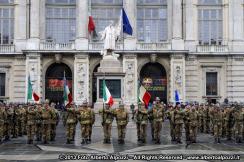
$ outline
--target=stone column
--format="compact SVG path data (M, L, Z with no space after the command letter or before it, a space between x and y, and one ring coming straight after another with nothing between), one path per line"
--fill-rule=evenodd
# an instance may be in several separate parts
M124 85L124 101L127 107L133 103L135 106L137 103L137 89L138 85L137 80L138 80L137 69L137 59L136 55L132 54L127 54L129 55L124 54L126 55L123 55L123 71L125 72Z
M171 68L170 83L170 100L171 102L175 102L175 91L177 90L179 94L180 100L180 102L185 102L185 56L182 54L172 54L171 57L170 63Z
M26 57L26 87L29 87L28 86L28 78L30 75L30 78L32 86L33 91L39 95L40 99L40 101L42 100L41 87L41 57L40 53L28 53ZM26 97L27 97L28 89L29 88L26 88ZM26 99L27 102L27 98Z
M77 50L88 50L88 9L89 5L88 0L77 0L76 17L76 33L77 33L75 42L75 46Z
M31 4L30 2L31 7L30 14L30 39L28 40L27 49L33 50L37 50L39 49L40 37L40 6L40 1L38 0L30 0Z
M74 102L77 104L82 104L85 99L89 102L89 81L89 57L87 53L80 53L75 55L74 68L74 94Z
M27 33L25 29L26 29L27 23L27 17L26 10L27 12L26 4L27 6L26 1L20 0L15 0L15 4L14 13L15 17L14 22L14 41L16 52L20 52L25 49L26 45L26 37Z
M124 0L124 5L123 3L124 8L129 20L133 30L133 34L132 36L125 34L124 35L125 39L124 40L124 49L127 50L135 50L136 48L136 30L137 32L136 26L137 22L135 21L137 21L136 17L137 5L137 0Z
M183 28L182 21L182 0L172 0L172 18L173 19L172 22L172 46L173 50L184 50L184 45L182 29Z
M226 41L229 40L231 40L232 41L228 43L229 45L232 44L232 50L236 52L240 52L244 50L243 35L243 1L241 0L237 0L235 1L228 1L228 3L226 2L224 9L224 11L223 20L226 25L227 29L225 30L224 37ZM229 12L229 16L224 16L228 14ZM225 25L224 26L225 28Z
M197 24L198 20L197 3L197 1L193 0L187 0L184 5L185 7L185 17L184 15L185 23L185 44L186 50L195 51L196 51L196 47L198 38L197 39L198 26Z

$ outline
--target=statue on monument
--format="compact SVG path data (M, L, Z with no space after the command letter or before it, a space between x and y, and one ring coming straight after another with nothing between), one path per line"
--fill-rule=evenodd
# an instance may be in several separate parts
M112 21L109 26L106 27L103 31L99 32L101 35L101 40L105 41L104 42L104 48L101 52L101 56L102 55L105 57L109 56L113 56L114 58L118 58L119 56L119 55L114 53L113 51L115 50L116 46L116 42L118 39L120 35L120 27L118 25L114 25L114 24Z

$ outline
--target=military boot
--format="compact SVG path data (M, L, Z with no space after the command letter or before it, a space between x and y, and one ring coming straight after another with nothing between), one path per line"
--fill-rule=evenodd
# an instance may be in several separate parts
M118 144L122 144L122 143L121 139L118 139Z
M110 144L111 144L110 137L108 140L107 138L107 143Z
M220 140L219 136L218 139L218 143L221 143Z
M5 137L4 141L9 141L10 139L8 135L6 136Z
M33 144L33 140L30 140L30 144Z
M27 144L31 144L29 138L27 141Z
M218 142L217 138L213 139L215 140L214 143L217 143Z
M71 144L70 138L69 140L68 138L66 144Z
M121 139L121 144L124 144L125 143L124 139Z
M107 139L104 139L103 143L106 144L107 144Z
M83 138L81 144L86 144L85 138L84 140Z

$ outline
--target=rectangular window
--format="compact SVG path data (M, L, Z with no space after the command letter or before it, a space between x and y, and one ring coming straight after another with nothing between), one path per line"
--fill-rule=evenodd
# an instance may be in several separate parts
M0 96L5 96L5 82L6 74L4 73L0 73Z
M105 80L106 85L108 88L113 98L121 98L121 80L119 79L113 79L109 80ZM103 81L101 78L99 81L99 98L103 98Z
M212 1L206 0L200 0L199 4L200 4L198 11L198 26L199 44L202 45L222 45L223 37L223 16L222 1L220 0L210 0Z
M91 0L91 14L94 20L94 21L96 28L96 32L99 32L104 30L105 28L106 27L113 22L115 24L117 24L118 23L121 12L122 6L122 0ZM97 38L93 38L93 41L97 41L100 40L101 36L99 33Z
M14 8L12 3L6 1L0 0L0 44L13 44L14 34Z
M66 0L58 1L59 3L53 3L57 1L57 0L50 0L47 2L46 13L46 40L51 42L60 43L67 43L72 42L75 40L76 34L76 10L75 1L70 0ZM52 2L53 4L50 3Z
M137 37L138 41L149 43L155 43L159 42L166 41L168 37L168 33L167 12L167 4L166 0L149 0L151 1L145 0L137 0Z
M207 72L206 75L206 93L207 97L209 95L215 95L219 94L217 92L217 81L218 83L217 78L217 72Z

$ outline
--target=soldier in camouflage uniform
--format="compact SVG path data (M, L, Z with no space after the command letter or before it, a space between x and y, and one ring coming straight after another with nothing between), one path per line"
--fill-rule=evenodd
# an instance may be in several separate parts
M17 120L18 130L18 136L20 136L20 138L23 134L23 130L22 119L24 114L22 110L23 106L24 105L19 105L19 106L18 110L19 116Z
M123 104L121 103L120 102L119 108L115 110L114 114L116 119L118 132L118 143L120 144L124 144L124 140L126 131L126 127L129 121L129 115L126 109L125 109Z
M164 108L162 104L161 105L159 97L156 97L156 103L150 111L152 111L153 116L153 120L154 134L155 144L159 144L161 143L160 140L160 134L162 127L162 122L164 122Z
M56 128L59 121L59 114L57 110L55 109L54 104L52 104L50 110L51 114L50 127L50 141L55 141L56 133Z
M209 133L210 131L210 117L209 110L209 106L205 106L203 110L203 129L204 133Z
M41 141L42 137L42 105L39 104L37 107L36 118L36 133L35 131L36 135L36 141Z
M77 114L76 109L73 107L71 106L67 108L67 112L65 116L64 117L64 125L66 128L66 134L67 142L65 143L70 144L71 144L71 142L74 136L74 129L76 128Z
M20 113L17 105L13 105L13 113L12 128L12 138L17 138L18 136L18 121L20 117Z
M190 113L189 111L189 126L190 140L192 143L196 143L196 139L198 126L198 112L197 112L195 107L193 106L191 109Z
M4 131L5 141L6 141L10 140L10 136L12 128L13 113L13 109L8 105L7 105L5 110L6 112L7 117L4 124Z
M186 141L190 141L190 106L188 106L190 105L186 106L184 113L184 118L183 121L184 119L185 133Z
M36 122L35 124L36 118L36 111L34 107L35 106L29 106L29 108L27 112L27 143L29 144L33 144L33 140L35 133L35 126Z
M81 134L82 140L81 144L88 144L91 142L87 139L89 138L89 133L91 128L91 124L95 121L94 117L94 113L92 109L87 106L87 102L86 100L83 104L83 105L79 110L79 118L81 129Z
M235 123L234 127L235 137L236 143L240 143L242 142L242 138L243 124L243 114L242 109L238 106L237 106L235 111L234 114Z
M184 115L184 111L181 109L180 104L178 104L175 109L176 109L174 116L175 116L175 134L177 143L182 143L181 141L182 131L183 121Z
M213 127L214 133L215 143L220 143L220 139L222 131L222 124L223 118L223 114L219 106L220 105L216 105L214 109L212 115L213 113Z
M145 107L144 103L139 102L141 103L138 104L138 108L135 112L136 121L137 131L138 141L141 141L142 143L146 143L147 128L148 120L148 113L146 108Z
M198 126L199 132L203 133L204 131L204 124L203 115L204 105L202 104L200 104L200 106L198 110L198 118L199 116L198 121Z
M231 108L228 106L227 106L224 111L223 116L223 125L224 125L223 127L225 131L224 134L227 139L227 140L231 140L232 133L233 123L234 123L233 119L233 115L232 108Z
M92 116L92 121L90 125L88 136L88 143L91 143L92 130L94 130L92 128L95 122L95 112L92 110L91 105L89 105L89 109L91 109L92 111L91 110Z
M175 112L174 114L175 111L172 105L169 105L169 107L166 113L167 115L168 120L169 118L170 127L170 131L171 141L174 142L176 140L175 135Z
M50 121L52 117L51 111L48 104L49 101L46 101L45 105L44 103L44 108L42 110L42 114L41 112L42 116L41 115L42 119L42 133L43 143L46 144L48 143L48 140L50 140Z
M152 141L156 140L154 138L154 130L153 117L153 111L149 110L148 112L148 116L151 128L151 133ZM152 105L153 108L156 104L156 101L154 101Z
M113 110L110 106L109 104L105 104L105 108L99 110L99 114L101 115L102 119L102 123L101 123L103 127L104 135L104 143L106 144L110 144L111 142L110 137L111 139L111 132L112 124L114 117Z
M2 141L4 133L4 122L7 118L7 115L5 111L4 105L2 105L4 104L0 105L0 143L2 143Z

